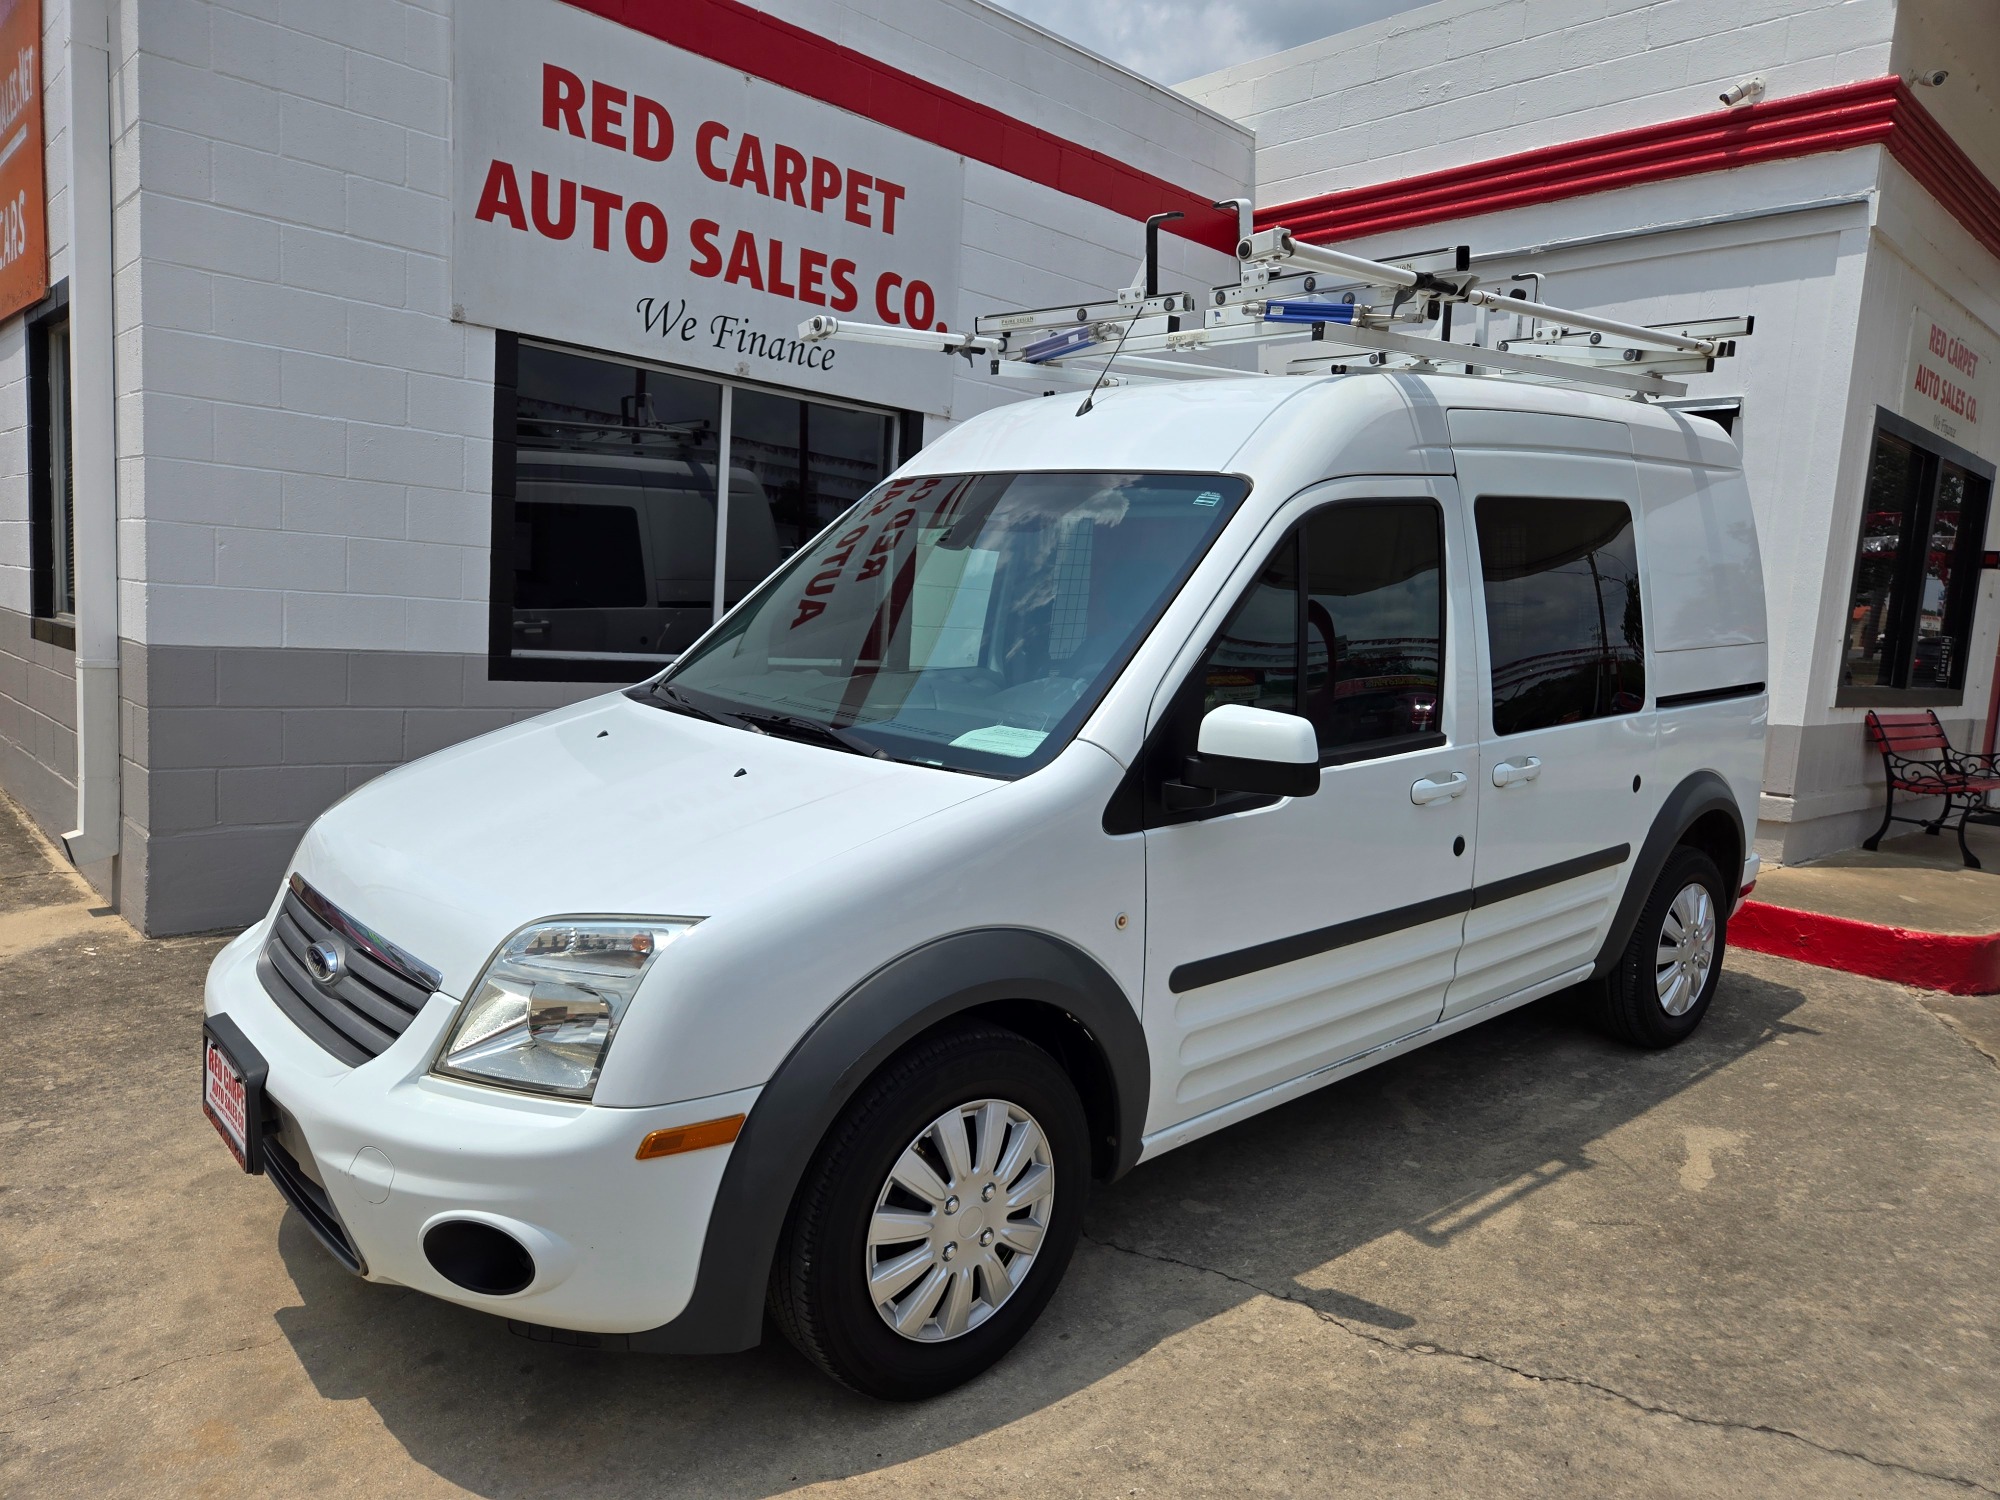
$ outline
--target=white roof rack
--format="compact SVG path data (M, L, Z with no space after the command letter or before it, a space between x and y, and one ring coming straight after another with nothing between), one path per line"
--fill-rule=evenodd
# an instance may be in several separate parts
M800 324L801 339L870 342L986 360L991 374L1049 385L1111 385L1166 379L1234 378L1254 373L1189 357L1242 345L1264 346L1261 373L1317 373L1361 369L1480 371L1619 391L1638 397L1683 397L1688 389L1669 375L1709 370L1754 329L1749 316L1646 326L1561 308L1476 284L1467 246L1378 261L1299 241L1283 226L1251 233L1241 199L1215 205L1239 218L1238 281L1201 294L1159 290L1157 240L1160 225L1179 214L1156 215L1146 223L1146 256L1133 283L1100 302L981 315L970 333L895 327L821 315ZM1460 306L1487 313L1481 331L1493 331L1493 314L1513 315L1507 337L1472 343L1452 339L1452 311Z

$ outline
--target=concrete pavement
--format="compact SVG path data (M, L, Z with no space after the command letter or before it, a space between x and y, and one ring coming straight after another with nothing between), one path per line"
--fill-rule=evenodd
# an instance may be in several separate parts
M143 942L105 916L0 806L0 1290L11 1336L0 1348L0 1494L12 1496L352 1495L356 1496L1191 1495L1956 1495L2000 1492L2000 1071L1960 1027L1992 1030L1993 1001L1952 999L1950 1020L1911 990L1753 955L1733 955L1712 1016L1691 1043L1662 1055L1628 1052L1578 1025L1561 1000L1536 1005L1143 1166L1098 1198L1069 1278L1038 1329L999 1370L940 1401L906 1408L869 1403L829 1385L779 1341L741 1357L677 1360L598 1354L519 1341L494 1320L344 1275L262 1181L240 1175L196 1106L199 979L220 938Z

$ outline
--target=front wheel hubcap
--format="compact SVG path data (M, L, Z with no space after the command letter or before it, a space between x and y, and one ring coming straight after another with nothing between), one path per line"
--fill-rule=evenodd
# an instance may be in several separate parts
M1054 1170L1046 1135L1028 1111L1008 1101L985 1098L950 1109L917 1134L901 1153L880 1191L868 1228L863 1269L869 1299L885 1322L901 1336L921 1343L954 1339L981 1325L1014 1295L1031 1270L1049 1225L1054 1193Z
M1692 1007L1705 988L1716 956L1717 921L1713 898L1705 885L1691 881L1676 895L1663 920L1656 951L1656 993L1661 1006L1668 1016L1681 1017Z

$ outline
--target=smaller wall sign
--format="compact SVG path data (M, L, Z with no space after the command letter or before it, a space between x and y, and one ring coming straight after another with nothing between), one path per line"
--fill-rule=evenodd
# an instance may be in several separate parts
M48 288L43 138L41 0L0 0L0 318L9 317L42 300Z
M1980 327L1960 317L1938 317L1920 305L1915 311L1909 360L1900 407L1904 416L1962 446L1984 452L1979 436L2000 427L2000 417L1990 410L1989 398L1996 379L1992 359L1999 352Z

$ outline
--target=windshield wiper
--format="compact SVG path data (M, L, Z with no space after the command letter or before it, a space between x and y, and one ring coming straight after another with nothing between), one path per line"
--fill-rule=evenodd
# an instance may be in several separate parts
M806 717L773 712L739 711L731 716L738 721L766 733L815 743L876 759L891 759L885 751L840 728Z
M649 695L658 700L662 700L661 705L669 710L718 724L730 724L740 722L733 716L727 716L697 705L666 683L659 683L649 689Z

